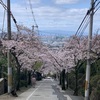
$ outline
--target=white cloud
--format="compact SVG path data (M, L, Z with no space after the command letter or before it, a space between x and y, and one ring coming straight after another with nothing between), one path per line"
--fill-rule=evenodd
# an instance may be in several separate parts
M79 23L79 22L83 17L86 11L86 9L71 9L63 10L60 8L53 7L49 6L39 6L41 7L33 8L33 9L35 17L36 20L39 26L39 27L44 28L54 28L52 29L57 28L71 28L75 25L75 26L79 26L77 25L73 24L75 23ZM18 24L21 23L22 23L27 26L32 26L34 23L32 16L32 14L30 8L30 7L26 9L25 7L20 5L16 3L17 4L12 4L11 9L12 7L12 12L18 23ZM73 22L72 20L73 18Z
M80 0L55 0L55 3L58 4L71 4L76 3Z
M75 30L77 29L80 23L85 15L87 11L87 8L80 9L76 8L64 9L58 8L55 6L56 7L48 6L41 6L34 8L33 6L33 9L35 17L36 20L38 25L39 25L39 28L50 29L48 28L56 29L60 29ZM23 24L29 27L32 27L30 26L34 25L34 21L32 17L32 13L31 12L30 7L27 7L27 10L24 5L22 6L16 3L17 4L12 4L11 6L12 12L18 23L19 24ZM4 8L0 7L1 10L0 11L0 26L2 26L3 13L3 9ZM96 20L99 24L99 14L97 13L95 17Z
M62 28L70 29L68 28L72 29L72 27L74 27L73 30L74 29L79 26L79 24L86 13L87 9L71 9L63 10L59 8L51 7L39 7L41 8L36 9L38 8L34 9L34 11L37 17L36 19L39 21L40 19L43 21L40 21L41 27L49 28L58 29L56 28L60 29L58 28L64 29Z
M29 1L33 4L37 4L41 2L40 0L31 0L27 0L27 4L29 4Z

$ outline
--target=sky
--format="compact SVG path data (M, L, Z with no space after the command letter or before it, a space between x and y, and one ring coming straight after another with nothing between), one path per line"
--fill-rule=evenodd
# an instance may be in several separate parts
M91 0L10 0L11 3L11 11L12 11L12 13L17 21L17 24L24 25L24 26L27 26L27 27L32 28L33 25L35 26L35 21L36 21L37 24L38 25L38 28L41 35L41 33L50 34L50 31L51 33L59 33L59 34L61 33L62 34L64 33L65 34L66 33L66 36L69 32L70 34L75 34L76 31L76 32L87 11L90 7ZM0 5L0 29L4 28L5 31L7 30L7 26L6 26L7 21L6 21L6 11L5 11L5 22L4 22L4 27L3 27L4 8ZM100 28L100 17L99 16L100 15L100 10L97 11L96 14L94 15L94 27L93 27L93 31L96 32L97 29ZM15 32L16 28L12 20L12 30L14 30ZM32 13L30 8L30 4L29 1L31 2L32 5L33 15L32 15ZM6 2L7 0L3 0L3 1L6 4ZM86 31L88 33L88 27ZM34 18L33 18L33 15L34 15ZM35 21L34 21L34 18L35 18Z

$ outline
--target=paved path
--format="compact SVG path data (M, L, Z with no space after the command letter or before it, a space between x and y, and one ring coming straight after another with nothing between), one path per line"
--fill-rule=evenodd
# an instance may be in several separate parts
M67 97L64 97L62 93L61 94L57 87L57 83L51 79L45 79L45 80L38 82L35 88L31 88L25 92L18 96L19 97L13 100L67 100Z
M20 94L18 94L18 97L11 97L7 95L3 96L1 96L0 100L84 100L83 97L79 97L73 96L73 92L69 90L63 91L61 89L58 85L57 82L52 79L45 79L41 81L38 81L34 89L32 86L30 89L29 89Z

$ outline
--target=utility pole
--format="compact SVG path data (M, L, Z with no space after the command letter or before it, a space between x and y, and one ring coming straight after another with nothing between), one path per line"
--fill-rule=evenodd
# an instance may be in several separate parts
M93 21L94 7L94 0L91 0L91 4L90 13L90 24L89 29L88 42L88 48L87 57L87 61L86 74L85 88L85 100L89 100L89 96L90 82L90 73L91 63L90 59L91 47L92 35L93 25Z
M11 54L9 49L8 51L8 55L7 53L8 59L8 93L11 93L12 87L12 73L11 60ZM10 7L10 0L7 0L7 25L8 37L8 41L11 40L11 20Z

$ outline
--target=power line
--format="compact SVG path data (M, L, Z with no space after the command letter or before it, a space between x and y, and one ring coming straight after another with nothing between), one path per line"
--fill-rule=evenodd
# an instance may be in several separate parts
M100 7L100 5L95 11L94 13L98 12L97 11Z
M0 4L2 5L5 10L7 10L7 6L4 4L2 0L0 0Z
M79 35L81 31L84 24L85 24L86 20L88 20L88 17L87 17L89 14L89 10L88 10L85 16L82 21L75 34L75 35Z
M95 8L99 5L100 1L93 7Z
M89 23L89 19L90 17L89 16L93 9L95 14L96 12L100 8L100 6L98 7L99 4L100 4L100 1L99 2L97 2L98 0L95 0L95 2L92 4L96 6L93 6L94 7L89 9L87 12L84 18L83 19L79 27L78 28L76 32L75 35L78 35L81 34L80 36L82 36L83 33L83 34L87 26L88 26ZM96 4L96 5L95 4Z
M99 0L95 0L93 4L94 4Z
M3 19L2 30L1 38L3 35L4 29L5 17L5 11L4 9Z
M86 27L85 29L83 25L85 25L85 28L87 25L87 21L89 20L89 16L91 12L94 8L90 8L87 12L80 25L78 29L75 34L76 35L80 34L80 32L83 33L81 31L83 26L84 30L86 29ZM85 24L86 22L86 26Z
M29 0L29 3L32 15L35 25L38 26L36 22L35 17L32 6L31 0Z
M86 23L79 36L80 38L82 36L89 23L90 22L89 18L88 21Z
M21 33L18 27L17 22L14 16L10 10L10 15L11 15L16 27L19 33L20 32ZM8 8L5 4L4 4L2 0L0 0L0 3L7 12Z
M100 0L95 6L94 8L97 9L93 12L96 13L97 11L100 7L99 3L100 5ZM99 6L99 7L98 8L98 6Z
M5 12L6 10L4 8L3 20L2 31L2 33L4 28L5 16Z
M35 27L36 27L38 35L39 33L39 31L38 26L36 22L35 16L33 10L31 0L29 0L29 3L32 15L35 25L35 26L34 25L32 27L32 31L34 31L34 27Z

